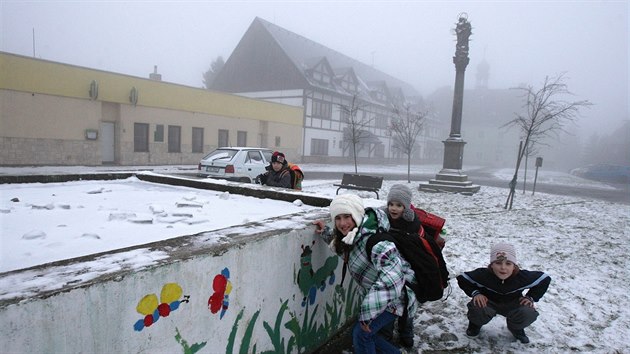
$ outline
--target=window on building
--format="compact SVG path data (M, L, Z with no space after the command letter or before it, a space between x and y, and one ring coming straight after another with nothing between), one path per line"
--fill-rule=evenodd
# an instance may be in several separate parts
M168 152L171 153L180 153L181 151L181 127L179 126L173 126L169 125L168 128Z
M204 130L203 128L193 127L192 130L192 152L195 153L202 153L204 149Z
M245 131L237 131L237 146L247 146L247 132Z
M380 158L384 158L385 156L385 146L382 144L375 146L374 157Z
M330 74L326 71L324 69L320 70L316 69L316 70L312 71L311 76L314 80L322 84L326 85L330 85L332 81L332 78Z
M353 82L348 79L349 78L344 78L342 82L341 81L341 86L346 90L350 92L356 92L357 90L357 85Z
M382 88L377 88L372 91L372 97L376 100L382 102L386 102L387 98Z
M330 102L326 102L319 100L313 100L313 105L312 116L314 117L327 119L331 119L332 113L332 106Z
M281 144L281 138L280 136L276 136L275 139L275 147L279 147Z
M149 124L143 123L134 123L134 152L149 152Z
M311 139L311 155L314 156L328 156L328 149L329 141L326 139Z
M330 86L333 80L333 73L326 59L323 59L312 68L308 70L308 74L312 79L325 86Z
M157 142L163 142L164 140L164 125L156 125L156 128L154 134L154 141Z
M219 129L218 132L218 146L221 147L228 147L229 145L229 131L224 129Z
M377 114L375 118L375 122L376 128L385 129L389 128L388 127L388 121L387 116L386 116L382 114Z

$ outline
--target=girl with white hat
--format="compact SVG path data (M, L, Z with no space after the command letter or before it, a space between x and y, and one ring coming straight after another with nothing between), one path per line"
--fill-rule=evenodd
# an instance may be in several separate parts
M320 220L313 222L317 227L316 232L320 233L334 251L344 258L344 275L346 265L352 277L365 294L359 309L359 319L353 330L353 341L354 353L373 353L377 351L385 353L401 353L400 349L378 334L380 329L390 324L407 309L412 314L416 308L416 299L413 291L405 286L405 282L414 282L414 274L408 263L401 256L393 242L387 241L378 242L373 248L368 258L365 245L369 237L381 230L390 230L387 216L382 209L364 208L361 198L352 194L342 194L334 198L329 207L334 224L332 230Z

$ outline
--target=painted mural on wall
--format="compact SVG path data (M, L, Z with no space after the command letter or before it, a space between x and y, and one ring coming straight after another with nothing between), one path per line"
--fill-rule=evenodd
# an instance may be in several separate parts
M333 295L321 309L319 304L312 307L316 298L317 290L324 291L327 283L332 286L335 281L335 271L339 262L337 256L329 256L322 266L314 271L312 263L312 246L301 246L299 261L299 268L294 280L303 296L301 304L306 310L302 318L294 312L288 311L288 300L280 299L281 305L274 322L273 326L265 320L262 324L273 346L273 350L259 352L264 354L279 353L304 353L322 344L350 318L355 315L359 300L358 288L352 280L345 289L341 284L335 285ZM233 325L226 350L226 354L235 353L235 345L240 344L237 353L259 353L252 337L261 309L257 310L250 319L240 341L235 340L240 323L244 316L244 308L239 313ZM324 311L323 322L317 322L319 311ZM289 337L283 337L282 332L283 327L291 332ZM289 315L285 321L285 314Z
M313 265L313 242L309 245L302 245L298 252L298 262L294 264L293 283L297 285L297 291L293 297L293 301L299 301L304 311L290 311L289 299L278 299L280 306L273 321L265 320L258 322L262 309L257 309L248 320L245 307L239 310L233 323L225 350L225 354L236 353L299 353L306 352L322 344L348 320L355 314L359 299L357 286L351 281L344 287L336 282L335 272L339 264L339 258L335 255L328 256L321 266ZM144 316L134 324L134 329L139 332L153 325L162 317L167 317L182 304L190 302L190 296L184 295L182 287L176 283L166 283L162 288L159 299L156 294L147 294L137 304L136 311ZM209 295L206 308L213 314L219 314L219 319L223 318L228 309L232 287L229 268L225 267L219 274L215 273L212 282L212 288L207 290ZM181 347L184 354L191 354L199 352L209 352L206 344L212 342L212 337L190 345L176 326L174 339ZM258 351L256 340L253 335L261 324L273 346L273 350ZM332 287L332 292L317 302L317 295ZM246 326L239 339L239 326ZM216 351L216 347L211 350Z
M232 285L230 281L229 282L230 274L229 270L226 266L221 272L214 277L212 287L214 292L208 300L208 307L211 313L215 314L221 309L220 317L218 318L222 319L226 312L229 306L229 295L232 289Z
M263 325L273 345L273 350L258 352L255 343L251 343L254 339L252 336L261 310L257 310L247 324L246 330L241 338L238 353L255 353L269 354L302 353L313 349L322 344L329 338L331 334L338 330L346 320L354 315L354 311L357 307L357 293L358 289L354 282L349 282L348 289L336 284L332 301L324 304L324 320L322 324L315 320L320 309L318 304L310 310L307 303L303 318L299 318L296 313L289 311L286 323L284 318L288 308L288 300L283 300L273 325L263 320ZM240 322L244 316L244 310L241 309L233 325L226 350L226 354L235 353L236 337ZM288 329L291 334L288 338L282 336L282 327Z
M315 240L311 245L302 246L302 251L300 255L300 268L297 274L297 283L301 292L304 296L302 303L303 308L308 302L312 306L315 302L317 290L324 291L326 287L326 278L328 278L328 284L331 285L335 282L335 271L338 265L338 256L331 256L327 258L324 265L320 268L316 270L313 269L312 260L312 247L310 247L315 244Z
M178 328L176 327L176 331L175 340L182 346L183 352L185 354L192 354L196 353L204 347L207 343L208 342L195 343L191 345L188 344L188 343L181 335Z
M163 285L160 295L160 299L159 302L156 294L149 294L144 296L138 303L136 307L136 311L145 316L134 324L134 329L137 331L142 331L145 327L149 327L156 323L160 317L168 317L170 313L178 309L180 304L189 302L190 296L187 295L183 296L183 289L176 283L168 283Z

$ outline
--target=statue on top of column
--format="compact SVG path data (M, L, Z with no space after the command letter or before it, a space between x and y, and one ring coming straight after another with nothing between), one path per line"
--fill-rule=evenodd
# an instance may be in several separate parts
M456 57L467 56L469 51L469 38L471 34L471 25L468 21L465 13L459 15L460 16L457 24L456 25L455 32L457 36L456 53Z

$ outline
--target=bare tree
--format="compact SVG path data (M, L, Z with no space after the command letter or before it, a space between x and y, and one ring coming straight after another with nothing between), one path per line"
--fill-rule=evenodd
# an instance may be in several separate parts
M407 174L408 183L410 183L410 171L411 157L417 146L416 143L417 138L423 127L425 119L429 112L425 111L421 112L412 111L410 104L404 104L402 108L396 106L393 111L396 117L392 119L390 126L396 145L407 157L407 165L408 169Z
M358 113L367 105L359 101L361 100L354 94L349 105L339 104L339 109L342 116L342 122L345 122L347 126L343 133L343 140L351 150L353 154L355 173L358 173L357 160L357 154L360 149L360 145L367 140L370 136L368 129L373 119L368 117L361 116L360 118Z
M546 76L543 85L540 89L534 89L531 85L515 88L523 91L526 113L522 114L516 114L516 118L506 123L503 127L510 127L515 126L520 130L523 137L519 151L514 175L510 183L510 191L504 207L506 209L511 209L515 192L519 167L523 158L530 147L536 142L542 142L546 137L557 136L559 132L566 132L565 126L575 121L581 108L588 107L592 105L588 100L574 101L564 101L558 96L572 96L565 82L564 73L554 77Z
M215 60L213 60L209 69L204 73L203 74L203 82L206 89L210 89L215 78L218 72L222 69L225 64L224 60L223 60L222 56L218 56Z

